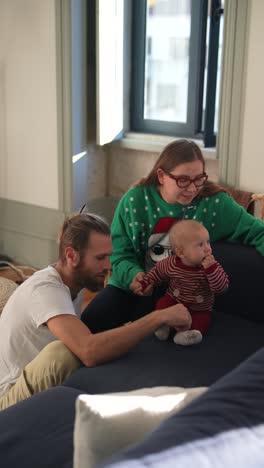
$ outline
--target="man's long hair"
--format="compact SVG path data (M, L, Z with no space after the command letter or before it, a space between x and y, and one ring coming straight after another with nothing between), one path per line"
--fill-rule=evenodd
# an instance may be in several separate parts
M64 222L58 237L59 245L59 260L64 263L66 259L65 254L65 250L67 247L71 247L75 249L80 255L81 258L85 250L89 245L89 241L91 233L94 232L107 236L111 235L109 226L106 221L102 218L95 214L89 213L79 213L74 215L67 217Z

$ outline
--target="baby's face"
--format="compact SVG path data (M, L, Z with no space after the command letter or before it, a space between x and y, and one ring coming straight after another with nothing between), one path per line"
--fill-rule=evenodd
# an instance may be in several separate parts
M200 266L205 257L212 253L208 231L202 226L201 227L200 231L196 231L191 235L186 236L186 239L182 247L183 255L182 260L186 265L193 266Z

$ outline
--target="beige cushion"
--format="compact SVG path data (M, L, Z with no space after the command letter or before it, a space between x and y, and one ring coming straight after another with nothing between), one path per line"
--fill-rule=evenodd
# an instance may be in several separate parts
M74 434L74 468L91 468L104 459L129 446L144 439L147 434L158 426L163 420L182 408L193 399L205 391L205 387L185 389L181 387L154 387L123 393L117 393L97 395L80 395L76 402L76 410Z
M15 290L17 288L17 284L13 281L6 278L4 278L0 277L0 316L6 303L11 295Z

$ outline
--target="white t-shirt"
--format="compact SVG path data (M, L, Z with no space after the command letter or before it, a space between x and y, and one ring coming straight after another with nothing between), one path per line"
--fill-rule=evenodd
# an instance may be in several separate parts
M49 343L56 339L51 333L45 324L48 319L58 315L65 314L76 315L80 318L83 295L81 291L73 302L72 300L69 288L63 283L61 277L54 267L50 266L35 273L18 287L7 302L0 317L0 397L8 390L11 385L15 383L24 367L35 358L42 349Z

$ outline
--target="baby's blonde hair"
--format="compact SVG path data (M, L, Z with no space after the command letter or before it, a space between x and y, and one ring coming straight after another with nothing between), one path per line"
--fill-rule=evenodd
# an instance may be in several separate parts
M196 234L202 230L207 230L200 222L193 220L178 220L172 227L169 233L169 237L171 245L174 250L183 246L186 242L190 242Z

